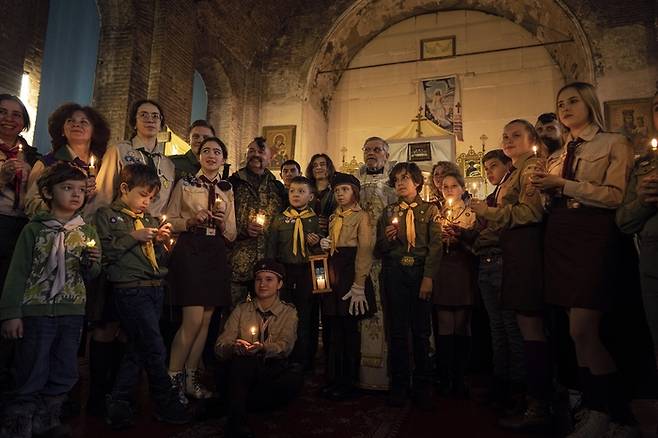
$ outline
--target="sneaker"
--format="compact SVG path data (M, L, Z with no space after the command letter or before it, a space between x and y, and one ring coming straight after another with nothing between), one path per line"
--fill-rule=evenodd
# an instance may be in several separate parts
M159 421L172 424L186 424L193 420L185 405L181 404L176 394L171 394L171 396L163 402L157 403L154 412L155 418Z
M531 399L529 397L526 409L521 413L503 418L499 419L499 425L504 428L527 431L530 430L541 430L550 427L552 423L552 417L548 402Z
M607 438L641 438L642 435L640 429L635 425L626 425L618 423L611 422L608 429L607 433L602 437Z
M201 384L200 373L198 369L192 369L186 370L185 393L186 395L198 400L203 399L208 399L213 397L213 393L208 389Z
M185 394L186 382L186 377L184 371L168 371L172 389L176 392L179 401L182 405L187 406L189 402Z
M113 430L119 430L129 428L134 426L133 412L129 401L119 400L113 399L109 393L106 397L106 422Z
M575 415L575 417L577 422L572 433L566 437L569 438L586 438L603 437L608 431L610 422L609 417L607 414L595 410L583 409Z

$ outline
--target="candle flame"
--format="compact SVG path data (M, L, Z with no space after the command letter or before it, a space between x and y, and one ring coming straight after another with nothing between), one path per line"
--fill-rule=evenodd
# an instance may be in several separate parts
M392 220L392 224L397 225L398 223L398 218L396 217L395 216Z
M256 221L259 225L263 226L265 223L265 215L263 214L258 214L256 217Z
M95 166L95 157L93 156L91 156L89 164L89 167L92 168Z
M94 239L92 239L86 242L86 247L88 248L92 248L96 247L96 243Z
M534 154L536 157L538 150L538 148L535 144L532 148Z
M655 138L654 137L651 141L651 146L654 151L658 148L658 140Z
M250 330L252 336L255 336L256 334L256 327L254 326L252 326Z

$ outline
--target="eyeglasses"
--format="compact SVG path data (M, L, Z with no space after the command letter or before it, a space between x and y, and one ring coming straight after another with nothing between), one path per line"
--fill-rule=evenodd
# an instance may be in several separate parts
M368 153L373 153L378 154L384 152L385 149L382 147L376 146L378 147L371 148L363 147L362 150L363 152Z
M141 112L137 114L139 118L146 121L151 120L161 120L162 118L161 114L156 112L151 113L145 112Z

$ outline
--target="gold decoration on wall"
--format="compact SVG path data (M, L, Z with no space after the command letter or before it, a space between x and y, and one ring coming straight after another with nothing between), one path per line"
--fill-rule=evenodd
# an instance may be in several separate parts
M461 153L457 158L457 163L462 170L466 184L466 188L474 197L483 198L486 194L486 181L482 159L483 159L484 153L475 151L470 145L467 153Z

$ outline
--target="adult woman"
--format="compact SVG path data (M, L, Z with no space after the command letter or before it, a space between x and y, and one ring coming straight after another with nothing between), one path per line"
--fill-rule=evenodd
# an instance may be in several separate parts
M476 216L461 198L465 190L465 182L460 173L449 171L442 175L441 192L445 201L441 213L442 235L444 251L441 261L439 271L433 282L433 300L438 316L438 334L435 338L438 355L438 371L440 382L440 392L444 395L452 393L459 397L466 396L467 390L464 381L464 376L469 356L471 340L470 319L477 288L474 256L461 239L463 231L472 230L476 223Z
M503 258L503 282L501 296L501 308L515 310L519 327L523 338L527 372L528 404L526 411L521 415L501 419L500 426L517 429L547 427L550 423L551 378L549 364L549 351L544 332L542 315L543 305L543 285L542 234L543 204L539 191L530 186L530 176L538 167L538 159L532 149L539 150L541 145L538 135L532 124L525 120L515 119L505 126L503 136L503 151L512 161L513 171L500 187L498 205L489 208L484 201L471 201L471 208L479 215L500 231L500 242Z
M117 194L120 170L127 165L137 163L145 164L156 170L161 182L161 189L149 206L149 213L154 216L160 216L164 211L170 196L175 178L175 167L172 161L165 156L164 143L158 142L158 133L165 128L165 116L159 104L152 100L145 99L134 102L129 113L129 122L133 130L130 140L124 141L109 147L105 158L105 162L98 175L98 194L94 204L94 208L109 205Z
M462 174L459 168L455 163L448 161L439 161L433 166L431 174L430 186L432 194L431 202L435 203L440 209L443 205L444 199L442 193L442 184L443 176L448 172Z
M82 106L76 103L65 103L57 108L50 116L48 120L48 129L51 139L52 151L36 162L29 177L26 211L30 216L47 207L39 195L36 182L46 168L60 162L68 162L84 170L88 174L87 189L87 199L91 200L96 195L96 183L95 174L101 166L102 160L106 150L110 134L109 128L103 117L94 108L87 106ZM89 213L89 209L85 207L85 216ZM92 161L94 167L90 168Z
M166 213L175 233L181 233L172 253L168 280L171 286L174 305L182 306L182 323L173 340L169 366L169 374L182 402L186 402L185 394L197 399L207 398L212 394L200 383L198 367L207 336L209 324L215 307L231 307L231 298L229 284L230 272L228 267L225 241L233 241L237 236L233 192L229 182L221 180L221 172L227 156L227 149L223 142L215 137L209 137L202 142L198 150L198 158L201 168L194 176L190 175L184 177L176 184Z
M584 396L584 411L571 437L601 436L613 428L632 432L633 417L625 400L623 386L618 376L616 364L600 337L599 330L602 316L611 306L618 263L622 245L619 232L615 225L615 210L622 202L633 161L633 150L623 135L603 133L604 126L599 103L594 87L588 83L577 82L565 86L558 92L556 100L557 112L560 120L569 130L561 175L540 173L535 177L534 186L543 190L557 189L561 196L553 196L546 229L546 298L549 303L568 308L570 332L574 342Z

